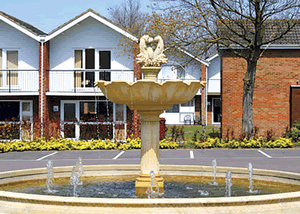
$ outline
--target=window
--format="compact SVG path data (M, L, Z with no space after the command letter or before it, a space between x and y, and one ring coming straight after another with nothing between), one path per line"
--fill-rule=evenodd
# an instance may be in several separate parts
M0 114L0 129L2 133L1 137L0 138L3 139L18 139L29 140L31 136L32 132L32 101L0 101L0 110L1 112L5 112L4 114ZM19 122L22 120L22 121L27 121L23 123Z
M99 69L111 69L111 55L110 51L99 51ZM111 76L110 71L104 70L100 72L100 80L111 81Z
M118 121L117 125L122 125L124 130L124 118L126 114L125 105L115 104L109 101L103 100L94 101L96 100L79 101L73 100L75 101L65 100L67 101L61 101L61 120L65 122L63 122L62 136L67 138L84 139L99 139L112 138L115 134L115 125L113 125L113 121ZM78 122L74 122L74 118L78 118Z
M75 50L74 57L74 64L75 62L74 67L77 68L82 69L83 67L82 52L84 51L80 50ZM77 71L79 72L75 72L75 87L82 87L82 75L81 73L83 72Z
M18 69L18 51L8 51L6 52L7 62L7 69ZM11 71L7 73L7 85L18 85L18 71Z
M212 99L213 103L213 123L220 123L221 121L221 99L219 98L214 98Z
M115 121L124 121L124 115L123 106L125 105L121 104L115 104L115 116L116 114L115 118Z
M85 60L86 64L85 65L85 69L95 69L95 49L85 49ZM95 72L85 72L85 87L94 87L95 77ZM83 77L84 73L82 73L82 79L84 79Z
M74 121L75 117L76 119L75 113L76 115L75 110L75 103L65 103L64 106L64 120L70 122Z
M80 69L80 70L84 68L87 69L95 69L95 49L85 49L81 50L74 50L74 68L76 69ZM94 87L95 77L95 72L93 71L76 71L75 74L75 87Z
M111 51L98 51L98 52L94 49L84 49L80 50L74 50L74 68L77 69L101 69L100 73L99 71L99 79L102 80L110 81L111 79L111 75L110 71L111 67ZM93 71L87 71L76 71L75 74L75 87L94 87L94 83L95 81L98 77L96 78L97 73ZM99 61L96 60L97 56L98 53L99 57Z
M18 69L18 67L19 55L18 50L12 50L0 49L0 69ZM0 71L0 87L2 87L6 85L18 85L18 71Z
M28 122L31 118L31 113L30 102L22 102L22 120L27 120Z
M19 102L13 101L1 101L0 104L0 112L5 112L5 114L0 114L0 121L10 121L14 120L19 121L20 119L20 106Z
M194 100L193 99L183 104L180 105L183 107L193 107L194 105Z
M84 101L80 102L80 121L85 122L108 121L107 120L111 121L113 118L113 103L109 101L108 102L104 101L105 102L98 101L100 102L90 101Z
M110 51L99 51L99 69L111 69L111 55Z
M170 109L165 112L169 113L179 113L179 106L180 105L177 104L173 105Z

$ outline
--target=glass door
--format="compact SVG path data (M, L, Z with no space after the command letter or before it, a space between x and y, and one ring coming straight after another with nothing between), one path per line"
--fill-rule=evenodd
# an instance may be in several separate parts
M221 121L221 99L219 98L214 98L212 99L213 103L213 123L218 123L218 125Z
M62 131L61 135L65 138L67 138L78 139L79 135L79 126L78 121L79 115L78 106L78 102L74 101L61 101L61 121L63 121L62 126Z

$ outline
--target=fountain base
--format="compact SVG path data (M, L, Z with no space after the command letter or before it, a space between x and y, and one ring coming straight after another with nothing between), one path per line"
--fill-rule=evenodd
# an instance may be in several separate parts
M150 175L140 175L137 179L135 183L135 194L140 197L146 198L147 197L146 192L149 186L150 188L151 184L151 179ZM156 179L159 189L159 193L164 193L164 183L163 179L160 175L156 175L158 176L155 176L155 181Z
M217 213L245 213L245 209L249 213L257 214L276 213L300 213L300 191L266 195L233 197L205 198L175 198L153 199L125 198L82 198L27 194L4 191L0 189L0 213L30 213L34 212L39 213L87 213L91 214L108 213L159 213ZM87 165L84 166L85 176L99 176L132 175L140 176L140 165ZM211 166L162 165L160 165L160 176L171 175L177 176L179 181L184 175L193 176L208 176L212 180L213 171ZM38 169L31 169L14 171L0 172L0 185L9 185L12 183L27 180L44 179L43 185L45 185L47 176L47 168L40 168ZM296 173L277 171L258 169L254 169L254 180L271 181L300 185L300 174ZM231 170L233 178L241 178L248 179L248 170L244 168L218 167L216 171L217 178L221 178L225 179L225 175L228 170ZM73 167L54 167L54 174L55 178L70 176Z

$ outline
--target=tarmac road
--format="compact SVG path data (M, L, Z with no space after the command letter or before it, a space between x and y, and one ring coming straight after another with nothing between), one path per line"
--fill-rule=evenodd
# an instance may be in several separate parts
M247 168L250 161L254 168L276 170L300 173L300 149L251 149L247 150L243 149L239 150L215 149L207 150L199 150L179 149L177 150L160 150L160 164L175 165L200 165L211 166L213 158L217 160L217 165L219 166L238 167ZM81 157L84 165L113 164L140 164L140 150L134 150L122 151L114 150L110 151L102 150L88 150L86 151L38 151L18 152L0 153L0 172L5 171L34 168L39 168L46 167L47 162L52 159L53 163L53 166L73 166L77 163L78 157Z

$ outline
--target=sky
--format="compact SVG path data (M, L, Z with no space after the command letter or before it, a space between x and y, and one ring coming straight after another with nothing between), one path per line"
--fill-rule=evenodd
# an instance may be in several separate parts
M125 0L11 0L1 4L0 9L3 12L13 16L36 27L46 33L50 32L54 29L89 9L90 8L104 17L109 18L108 8L112 7L116 5L120 5ZM154 0L140 0L141 7L143 12L149 11L148 5L152 5Z

